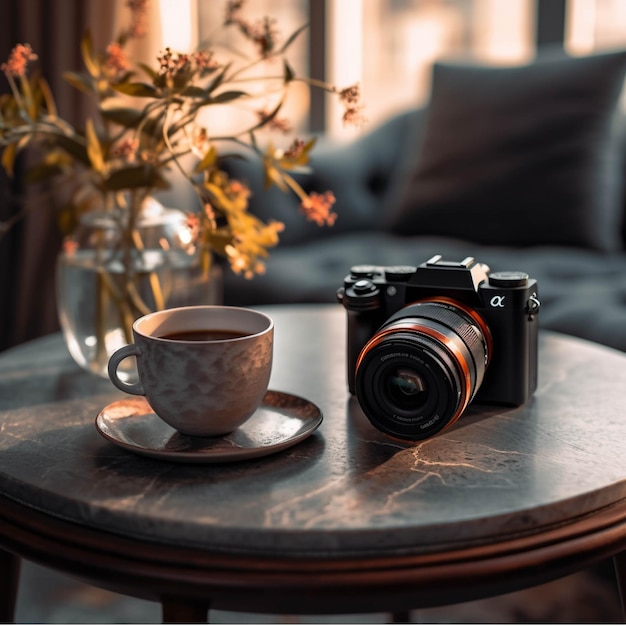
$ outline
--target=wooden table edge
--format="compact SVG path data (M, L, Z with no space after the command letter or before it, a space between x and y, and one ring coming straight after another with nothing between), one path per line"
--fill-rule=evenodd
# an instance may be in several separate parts
M162 603L169 597L186 598L190 601L205 600L214 608L267 613L333 614L409 610L473 600L526 588L565 576L619 553L626 548L626 502L622 501L563 525L522 536L513 536L493 543L436 550L428 553L379 556L327 557L226 554L191 547L175 546L117 535L53 517L4 497L0 497L0 547L6 551L112 591ZM320 593L324 594L326 603L320 602Z

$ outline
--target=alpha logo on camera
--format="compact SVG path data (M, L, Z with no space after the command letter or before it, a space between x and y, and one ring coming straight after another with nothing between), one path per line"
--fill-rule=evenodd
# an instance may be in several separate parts
M490 303L491 307L498 308L504 308L505 304L505 296L500 295L496 295L491 298Z

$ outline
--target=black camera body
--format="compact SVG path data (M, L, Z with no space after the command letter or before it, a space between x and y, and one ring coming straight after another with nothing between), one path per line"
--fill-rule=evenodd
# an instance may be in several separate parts
M356 394L364 411L375 425L391 434L404 439L423 439L456 420L469 401L519 407L532 396L537 386L538 292L536 280L521 271L491 272L489 267L469 257L459 262L443 260L438 254L419 266L353 266L336 296L347 312L347 376L350 393Z

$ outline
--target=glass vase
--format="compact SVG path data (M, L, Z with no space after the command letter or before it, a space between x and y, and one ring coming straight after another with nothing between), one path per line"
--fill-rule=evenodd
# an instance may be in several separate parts
M180 210L166 208L151 198L143 204L130 233L126 224L109 213L90 212L83 216L78 228L59 255L57 263L57 302L60 325L70 354L81 367L103 377L108 377L107 368L110 355L120 347L132 341L132 323L140 316L159 309L202 304L220 304L222 300L222 268L216 263L207 263L193 244L186 214ZM133 380L136 375L134 359L126 359L119 367L120 379Z

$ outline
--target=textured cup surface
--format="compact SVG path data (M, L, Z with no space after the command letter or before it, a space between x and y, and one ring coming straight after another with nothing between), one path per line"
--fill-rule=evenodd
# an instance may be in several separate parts
M172 427L185 434L196 436L218 436L232 431L249 419L260 405L269 384L273 352L273 321L267 316L257 311L236 307L198 306L165 310L147 315L137 320L133 326L134 343L119 350L110 358L108 375L116 386L126 392L138 395L144 395L157 415ZM231 330L245 333L243 337L215 340L171 340L162 336L174 333L199 330ZM119 380L116 371L121 359L135 355L140 382L133 385Z

